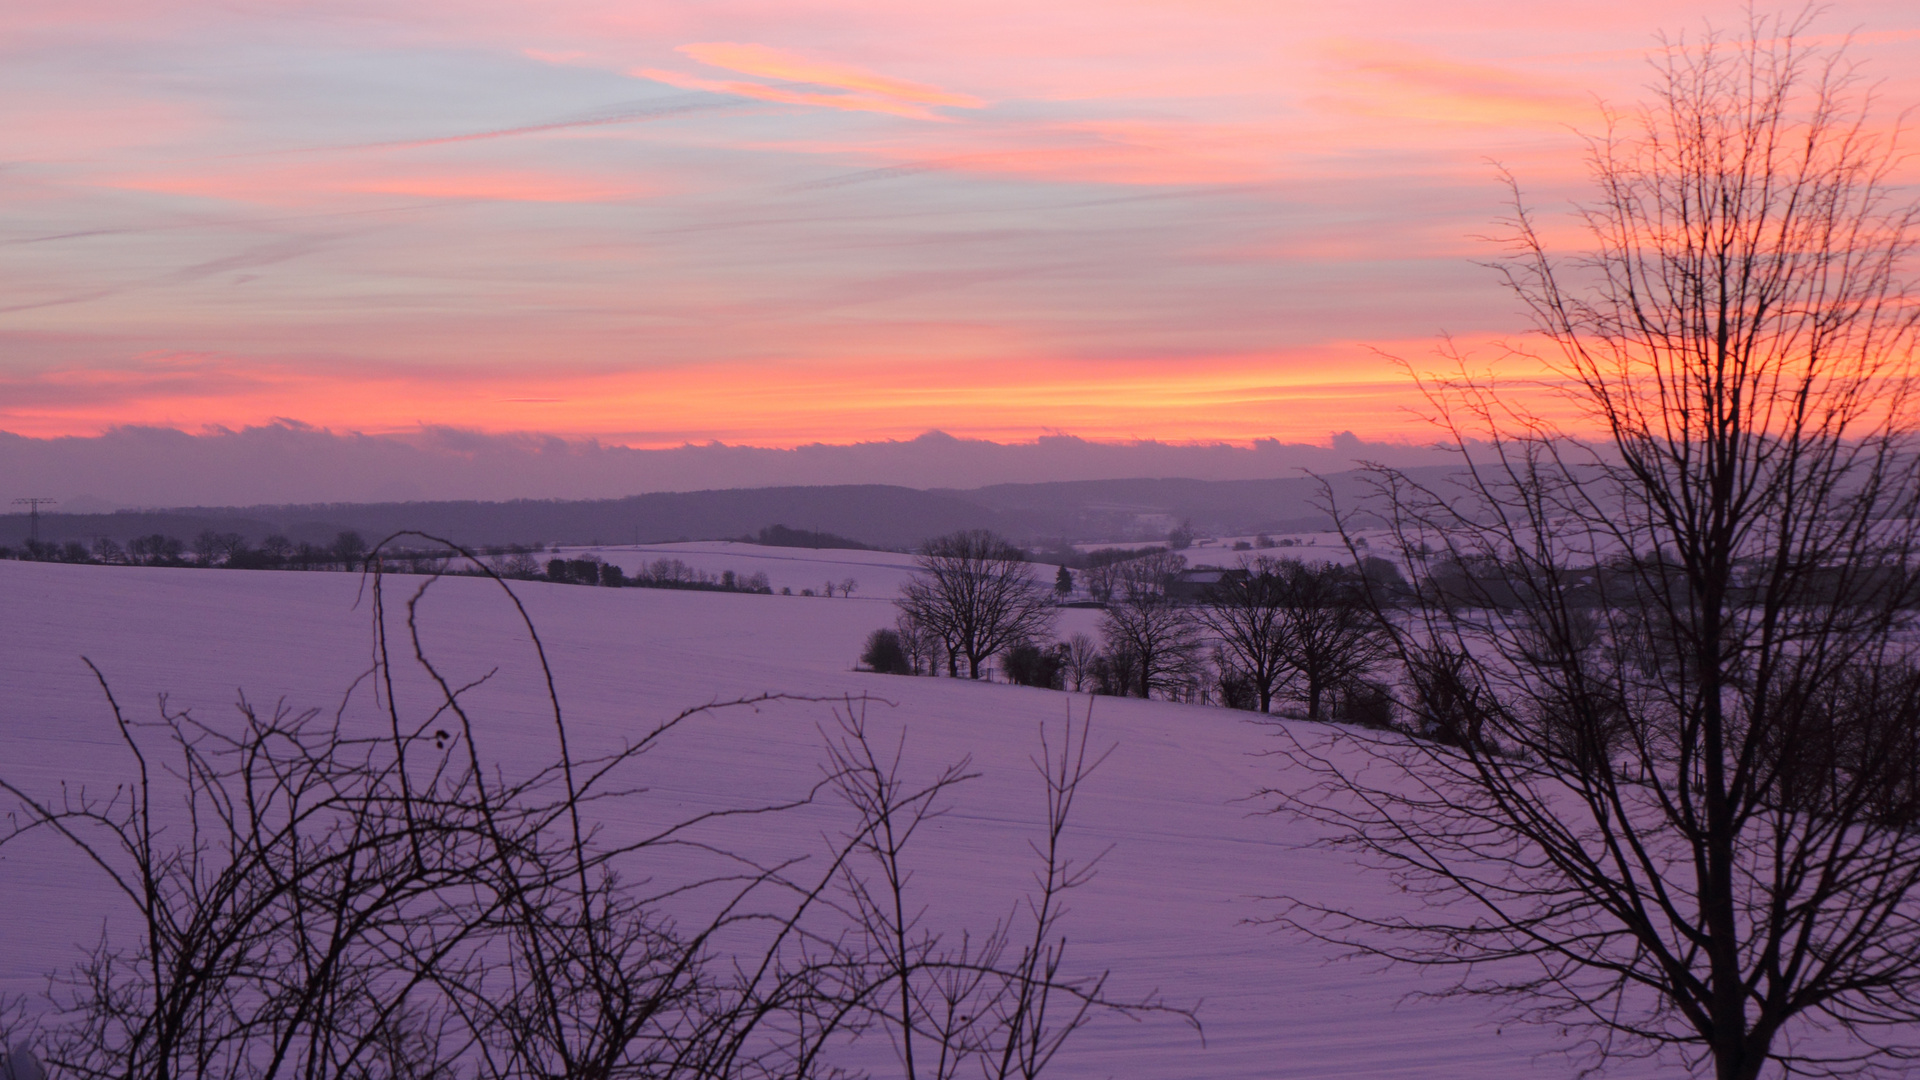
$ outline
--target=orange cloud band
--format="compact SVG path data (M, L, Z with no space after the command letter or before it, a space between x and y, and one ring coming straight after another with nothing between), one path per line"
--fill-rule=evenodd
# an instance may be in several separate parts
M92 434L116 424L243 427L283 416L338 430L392 432L428 425L592 436L641 448L713 440L774 446L910 437L935 427L957 435L1008 439L1063 432L1094 439L1246 442L1259 438L1317 442L1334 430L1352 430L1370 440L1430 436L1416 388L1393 364L1357 345L1338 344L1273 355L1106 360L1024 357L905 364L877 359L837 363L721 363L648 371L542 365L532 374L479 366L293 362L197 353L155 354L119 367L57 370L0 379L0 430L45 437ZM1410 350L1424 353L1431 343L1410 342Z

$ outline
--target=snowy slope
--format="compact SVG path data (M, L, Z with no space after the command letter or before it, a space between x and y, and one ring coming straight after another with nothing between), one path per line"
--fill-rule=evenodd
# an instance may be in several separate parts
M1568 1074L1545 1031L1484 1023L1484 1005L1400 999L1419 986L1408 973L1335 960L1326 949L1246 922L1276 909L1259 898L1286 890L1371 905L1393 901L1385 881L1360 876L1342 856L1300 846L1311 837L1243 800L1260 786L1286 782L1262 753L1273 735L1245 714L1204 707L1101 698L1092 706L1097 739L1119 747L1081 794L1073 840L1083 856L1113 845L1095 882L1074 895L1066 928L1082 970L1111 968L1118 996L1157 991L1171 1003L1199 1004L1207 1041L1172 1020L1102 1021L1072 1042L1053 1074L1060 1077L1524 1077ZM1085 709L1087 699L1029 688L871 675L850 670L866 632L891 622L890 588L905 571L900 555L741 549L744 545L672 545L674 558L706 546L714 568L748 571L747 554L785 561L793 583L853 576L863 581L852 600L530 584L517 586L550 651L572 727L588 753L692 704L767 691L826 696L873 694L891 701L869 713L877 723L906 725L908 756L924 774L968 754L981 772L915 859L917 886L940 920L983 926L1005 913L1028 875L1026 844L1041 808L1029 761L1039 724ZM356 575L86 567L0 562L0 686L0 768L11 781L44 793L65 782L110 786L126 765L83 654L99 665L129 712L151 717L159 694L209 720L230 715L236 697L332 709L369 660L369 613ZM605 816L616 830L687 809L749 802L803 789L818 776L819 724L832 718L826 703L784 702L697 719L643 766L650 794ZM443 580L422 604L430 645L457 675L501 671L473 697L486 750L506 763L549 755L552 735L526 647L492 585L476 580ZM116 911L95 872L49 842L0 848L0 993L37 990L42 972L69 959ZM810 851L821 829L818 817L773 824L758 818L750 843ZM1654 1067L1626 1065L1612 1075L1654 1075ZM610 562L659 553L606 550Z
M775 592L787 587L797 594L804 588L820 592L829 580L837 587L848 577L859 582L853 596L891 598L912 573L915 557L907 554L860 550L779 548L733 541L701 541L676 543L565 548L560 554L569 558L597 556L631 574L660 559L677 559L693 569L717 575L729 569L743 576L764 572Z

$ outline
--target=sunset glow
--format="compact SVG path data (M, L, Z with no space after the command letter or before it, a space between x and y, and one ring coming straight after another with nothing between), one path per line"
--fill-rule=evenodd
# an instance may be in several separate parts
M1056 432L1109 440L1320 440L1334 430L1387 439L1422 436L1408 382L1382 351L1420 362L1443 332L1492 356L1525 322L1483 262L1503 209L1495 162L1519 175L1551 238L1577 239L1557 218L1582 187L1582 131L1596 129L1600 103L1639 99L1655 34L1739 22L1738 5L1632 3L1571 13L1540 4L1253 4L1216 0L943 6L828 0L718 4L349 2L255 6L103 0L0 10L0 430L36 436L93 434L123 424L242 427L284 418L345 431L393 432L431 425L589 437L640 447L716 440L772 446L908 437L929 429L1005 440ZM1845 35L1889 104L1920 102L1920 9L1890 2L1835 5L1819 27Z

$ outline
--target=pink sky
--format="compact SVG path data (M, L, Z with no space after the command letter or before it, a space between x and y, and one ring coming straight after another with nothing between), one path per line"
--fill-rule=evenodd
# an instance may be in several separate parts
M243 427L282 417L341 430L394 432L430 425L585 436L641 447L714 439L774 446L910 436L930 428L1006 440L1058 431L1098 439L1319 439L1338 429L1384 439L1415 431L1405 382L1374 348L1422 359L1442 330L1471 344L1520 331L1519 313L1478 260L1502 206L1491 160L1514 169L1543 209L1555 213L1580 192L1580 140L1601 99L1626 105L1639 98L1654 35L1740 21L1735 4L1281 3L1274 0L634 3L630 1L253 3L129 0L0 8L0 429L35 436L90 434L121 424ZM1892 2L1833 4L1817 28L1847 33L1893 112L1920 99L1920 8Z

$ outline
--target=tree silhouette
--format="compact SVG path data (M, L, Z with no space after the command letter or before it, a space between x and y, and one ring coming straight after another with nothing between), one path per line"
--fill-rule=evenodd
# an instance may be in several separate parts
M1365 733L1294 737L1286 756L1324 783L1272 793L1281 808L1321 822L1425 905L1385 917L1297 897L1282 918L1299 929L1401 961L1459 969L1458 992L1507 996L1522 1015L1585 1030L1594 1057L1673 1051L1721 1080L1752 1080L1775 1061L1803 1074L1896 1070L1913 1054L1920 1009L1920 672L1910 636L1920 538L1920 473L1916 473L1914 209L1890 188L1897 150L1874 129L1845 53L1807 45L1808 19L1752 17L1742 37L1671 42L1659 58L1653 101L1589 142L1598 198L1583 209L1587 254L1562 261L1517 195L1506 283L1530 311L1567 410L1597 441L1584 443L1469 369L1425 383L1439 423L1463 456L1463 478L1443 485L1380 469L1377 496L1412 567L1414 602L1393 633L1417 698L1449 714L1437 742Z

